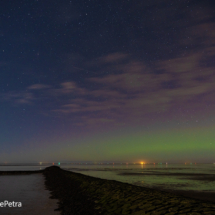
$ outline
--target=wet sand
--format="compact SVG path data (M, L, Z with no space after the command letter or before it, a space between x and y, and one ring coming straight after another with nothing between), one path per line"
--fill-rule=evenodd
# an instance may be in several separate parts
M5 200L22 202L23 208L0 208L0 214L44 214L49 215L53 214L76 215L95 215L99 214L114 215L120 214L149 215L183 215L187 214L198 215L215 215L215 204L210 200L214 198L214 194L207 195L201 200L194 199L196 196L196 192L173 191L169 190L168 192L156 189L152 189L133 185L112 180L101 179L80 174L69 171L63 170L56 166L52 166L40 171L4 172L0 172L0 202ZM58 212L53 210L58 208ZM204 197L203 193L200 194Z
M195 173L153 173L149 172L139 173L129 173L125 172L123 173L119 173L119 175L129 176L138 175L142 175L169 176L182 176L184 177L180 179L184 179L205 181L205 183L215 181L215 174L211 174ZM183 190L178 190L174 188L175 189L166 189L162 187L157 186L153 186L154 189L168 192L179 195L205 201L209 201L215 203L215 192L213 191L203 191ZM136 185L139 185L137 182ZM186 186L185 184L182 186Z
M141 187L116 181L96 178L64 170L54 166L45 169L44 173L46 180L46 187L52 191L52 198L56 198L59 199L59 208L63 214L108 214L106 215L115 214L113 215L122 214L127 214L142 215L146 214L167 215L181 215L185 214L200 215L208 214L215 215L215 204L206 200L199 200L181 196L179 192L178 194Z
M50 199L50 191L46 190L45 189L44 181L44 177L42 173L32 174L37 171L27 172L22 172L16 171L18 172L12 171L14 172L0 172L0 202L4 202L6 199L10 202L21 202L23 207L0 207L0 214L9 215L9 214L16 215L23 215L27 214L36 215L57 215L61 213L53 211L58 207L57 202L59 200Z
M125 175L123 176L133 175L137 176L144 175L153 175L160 176L158 175L173 176L185 176L189 177L188 176L193 177L193 179L202 180L206 180L204 179L208 178L213 181L215 181L215 174L211 174L195 173L157 173L154 171L149 171L151 172L147 171L149 172L139 173L129 173L125 172L123 173L119 173L119 175Z

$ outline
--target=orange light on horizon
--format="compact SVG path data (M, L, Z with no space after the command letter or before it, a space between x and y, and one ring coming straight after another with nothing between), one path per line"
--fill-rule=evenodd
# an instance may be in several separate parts
M141 165L145 164L145 162L141 162Z

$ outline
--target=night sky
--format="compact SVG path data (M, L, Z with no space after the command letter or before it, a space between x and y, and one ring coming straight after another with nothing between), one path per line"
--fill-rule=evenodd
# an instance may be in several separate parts
M92 0L2 0L0 10L0 162L28 162L83 161L170 162L215 162L215 5L214 0L110 0L106 1Z

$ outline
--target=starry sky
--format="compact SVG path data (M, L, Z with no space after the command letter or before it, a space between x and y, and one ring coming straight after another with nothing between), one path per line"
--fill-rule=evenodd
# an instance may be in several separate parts
M96 161L157 162L215 162L215 15L215 0L145 0L110 0L106 1L94 0L2 0L0 10L0 151L0 162Z

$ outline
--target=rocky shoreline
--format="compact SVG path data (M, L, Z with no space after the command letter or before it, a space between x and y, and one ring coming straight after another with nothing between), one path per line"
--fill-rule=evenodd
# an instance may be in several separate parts
M69 171L63 170L57 166L52 166L43 170L33 171L0 171L0 175L23 175L43 173L45 180L46 189L51 192L50 199L58 199L58 206L55 210L60 212L63 215L95 215L99 214L106 215L130 214L135 215L189 215L215 215L215 204L211 202L203 201L181 196L176 194L142 187L137 186L112 180L101 179Z
M62 215L76 215L105 214L109 215L126 214L142 215L146 214L148 215L152 214L161 215L183 215L187 214L198 215L215 215L215 204L180 196L173 194L161 191L146 188L115 181L96 178L60 169L58 166L47 167L43 172L45 179L45 184L47 189L51 191L51 198L57 198L59 201L59 208L56 210L60 210Z

